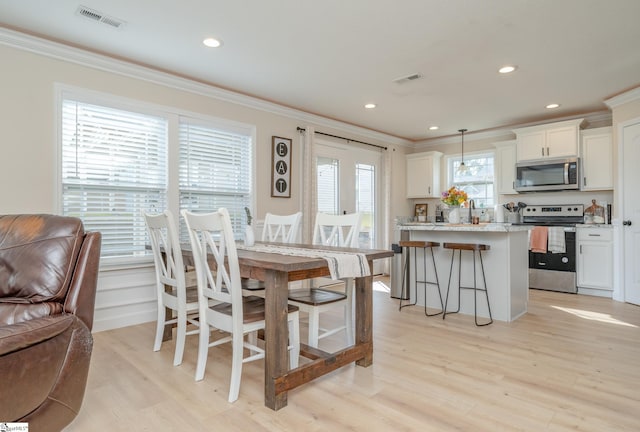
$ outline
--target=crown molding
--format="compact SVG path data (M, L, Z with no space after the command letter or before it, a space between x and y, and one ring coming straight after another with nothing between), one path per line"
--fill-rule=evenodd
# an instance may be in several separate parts
M507 140L516 138L513 130L525 127L534 126L579 119L584 119L584 124L600 124L612 121L612 115L610 111L598 111L590 113L568 116L540 121L510 125L502 127L472 132L465 132L465 141L470 142L487 139L494 139ZM460 135L456 134L422 141L414 143L414 148L424 148L433 146L460 142Z
M607 106L611 108L615 108L621 105L638 100L640 99L640 86L633 89L610 98L604 101Z
M410 145L411 141L401 138L347 123L281 105L255 97L236 92L157 70L63 44L13 30L0 27L0 44L52 58L107 72L112 73L219 100L290 118L294 120L334 129L344 133L352 134L369 139L379 140L385 143L406 146Z

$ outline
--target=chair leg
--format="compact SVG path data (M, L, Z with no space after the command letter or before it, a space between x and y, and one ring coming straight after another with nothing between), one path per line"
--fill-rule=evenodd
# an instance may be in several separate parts
M205 320L201 318L200 325L199 339L198 356L197 363L195 380L198 381L202 380L204 377L205 370L208 357L209 341L210 329L208 324ZM203 317L204 313L199 316Z
M183 359L183 355L186 337L187 317L186 310L178 308L177 317L177 327L176 344L173 365L177 366L181 364Z
M308 318L309 323L308 338L308 345L314 348L318 348L319 330L319 315L318 308L314 307L309 309Z
M289 353L289 357L290 369L294 369L298 367L299 362L300 350L300 344L299 321L299 316L298 311L289 315L288 328L289 326L289 341L291 348Z
M257 346L258 340L258 336L257 331L253 332L248 333L247 337L247 341L250 345ZM250 350L250 355L253 355L258 353L258 351Z
M154 351L159 351L162 344L163 334L165 326L165 307L159 303L158 306L157 322L156 327L156 332L154 346Z
M243 361L244 339L244 334L241 332L236 332L232 334L232 368L231 375L229 396L228 400L230 403L234 402L238 399L242 370Z

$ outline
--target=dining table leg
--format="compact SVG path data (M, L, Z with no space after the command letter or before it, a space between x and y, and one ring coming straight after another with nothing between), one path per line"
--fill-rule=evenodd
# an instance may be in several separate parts
M276 380L287 373L289 368L288 353L288 273L274 270L267 270L265 277L265 394L265 406L274 410L278 410L287 406L287 390L276 394Z
M373 276L355 278L355 341L357 346L361 344L367 347L364 358L356 361L356 364L363 367L369 367L373 362ZM373 263L369 260L369 267L373 269Z

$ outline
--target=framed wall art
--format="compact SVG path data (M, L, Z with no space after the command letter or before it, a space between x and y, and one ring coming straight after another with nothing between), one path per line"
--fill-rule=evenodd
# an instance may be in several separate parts
M418 221L426 221L426 218L427 214L428 204L424 203L422 204L415 204L415 217L416 217Z
M287 138L272 136L272 169L271 196L276 197L291 198L291 166L292 140Z

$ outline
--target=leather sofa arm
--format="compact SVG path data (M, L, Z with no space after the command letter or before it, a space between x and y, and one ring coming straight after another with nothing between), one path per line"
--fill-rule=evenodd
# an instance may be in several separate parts
M0 356L2 356L26 348L57 336L69 328L73 322L73 316L69 315L56 315L3 326L0 327Z
M91 331L93 324L94 311L98 277L101 245L101 232L88 232L85 236L78 258L67 296L64 306L64 311L68 313L75 314Z

